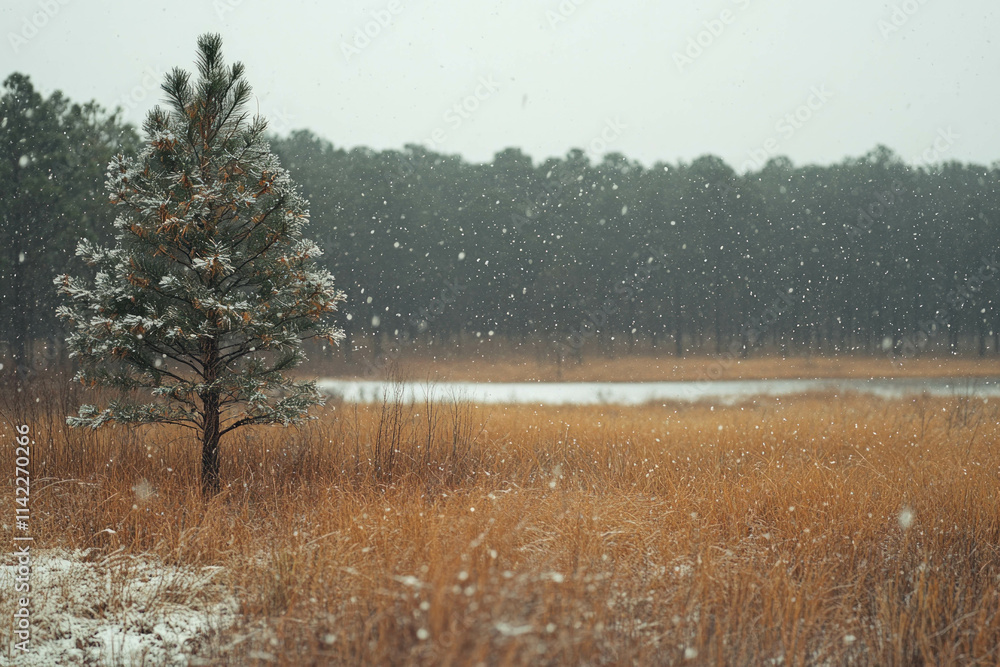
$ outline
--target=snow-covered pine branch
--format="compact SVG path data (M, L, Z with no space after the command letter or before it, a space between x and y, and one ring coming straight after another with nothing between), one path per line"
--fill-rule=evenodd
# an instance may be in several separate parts
M104 248L82 239L76 253L96 270L93 282L65 275L55 280L64 301L57 314L74 326L67 345L82 367L76 378L87 384L124 389L134 398L145 391L152 400L110 402L106 407L84 406L68 422L74 426L169 423L191 426L202 432L202 484L209 492L219 489L218 448L220 435L248 424L295 424L307 418L309 408L323 401L314 384L292 381L285 373L303 361L302 340L320 335L337 345L344 335L330 320L344 296L330 274L315 263L322 250L302 235L308 223L307 204L262 137L267 123L245 111L251 93L241 65L224 66L219 35L205 35L198 40L198 79L177 68L165 77L166 108L154 107L144 123L145 146L137 156L116 156L108 166L106 186L117 212L115 248Z

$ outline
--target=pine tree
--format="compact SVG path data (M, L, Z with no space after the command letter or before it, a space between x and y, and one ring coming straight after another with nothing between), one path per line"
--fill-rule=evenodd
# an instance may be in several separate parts
M177 68L164 77L167 110L154 106L144 123L145 147L136 158L117 156L108 167L107 189L117 210L115 248L105 248L81 239L76 253L97 270L94 282L64 275L56 279L57 288L67 301L56 313L74 326L66 343L82 367L75 378L88 385L116 388L121 393L104 408L85 404L68 424L96 428L106 424L177 424L200 432L202 448L201 484L206 494L219 491L219 442L222 435L247 424L299 424L322 399L313 382L294 381L285 374L304 360L302 340L319 336L337 345L344 335L329 319L345 296L335 288L332 275L314 264L321 250L301 235L308 221L306 203L264 140L265 120L246 111L252 93L241 64L223 65L219 35L205 35L198 39L198 81L192 84L189 73Z

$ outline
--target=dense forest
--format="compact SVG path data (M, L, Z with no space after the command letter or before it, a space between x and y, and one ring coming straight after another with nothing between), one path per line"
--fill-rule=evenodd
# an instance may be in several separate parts
M334 273L348 297L340 322L348 334L347 354L363 339L376 355L394 343L448 345L476 337L548 345L556 355L583 355L584 350L657 346L677 356L691 351L747 355L762 347L787 353L860 351L914 355L925 349L983 354L1000 352L1000 281L996 280L1000 229L1000 163L989 166L952 162L910 166L884 146L838 164L797 166L778 156L757 170L740 174L716 156L645 166L615 152L597 158L579 150L540 162L512 147L482 165L408 144L401 150L343 149L303 129L272 140L272 146L310 203L310 235L326 251L320 262ZM74 104L58 92L44 98L22 74L7 77L0 100L0 291L4 296L0 334L7 357L22 367L43 356L59 358L64 334L55 318L54 276L67 270L83 271L73 253L79 237L109 241L112 211L104 191L105 168L114 153L136 151L137 131L94 103Z

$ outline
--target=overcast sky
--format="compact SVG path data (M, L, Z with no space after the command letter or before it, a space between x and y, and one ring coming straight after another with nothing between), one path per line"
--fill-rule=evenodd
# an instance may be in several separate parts
M94 99L106 106L123 105L127 119L139 123L159 96L161 75L175 65L193 70L197 35L220 31L227 59L244 61L261 110L278 132L305 127L343 147L399 148L412 142L481 162L505 147L518 147L539 160L579 146L599 155L614 150L647 164L717 154L741 172L774 154L788 155L795 163L829 163L885 144L909 161L951 159L988 164L1000 159L1000 45L996 0L928 0L808 2L737 0L694 2L622 0L377 0L373 2L264 2L257 0L176 0L168 4L112 0L5 0L1 7L0 75L21 70L45 93L60 89L75 101Z

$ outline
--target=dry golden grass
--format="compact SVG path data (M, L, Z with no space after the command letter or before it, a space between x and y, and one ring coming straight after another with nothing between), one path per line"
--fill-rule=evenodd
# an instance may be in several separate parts
M30 391L7 400L5 418L30 424L36 436L32 522L39 545L152 555L172 564L224 566L224 584L239 603L239 621L197 650L210 664L674 664L940 664L996 664L1000 658L1000 413L995 402L967 399L884 402L867 397L771 399L723 408L705 405L627 408L425 405L328 406L306 429L257 429L223 441L225 493L205 503L197 494L195 444L178 429L66 431L61 417L79 397L50 389L37 404ZM5 484L2 499L10 509L14 493Z
M534 360L475 358L447 360L429 359L425 357L405 357L399 360L399 367L408 377L446 381L468 381L517 382L529 381L604 382L645 382L691 380L784 379L829 378L980 377L1000 375L1000 358L919 358L894 360L886 357L797 357L784 359L779 356L756 357L744 360L705 356L690 356L679 359L669 356L636 355L613 358L586 356L581 364L566 360L561 368L552 363L540 364Z
M387 361L371 363L372 352L368 347L361 347L351 364L344 363L342 357L316 350L309 355L313 362L308 372L348 378L381 379L390 367L407 378L416 380L494 382L582 382L639 382L701 380L846 378L961 377L1000 376L1000 356L951 355L943 354L908 358L883 355L790 356L786 358L776 353L757 353L746 359L715 355L692 354L678 359L665 348L655 353L647 347L635 353L612 356L588 349L579 363L571 357L558 364L552 351L516 348L505 342L469 343L459 351L430 348L415 348L390 353Z

